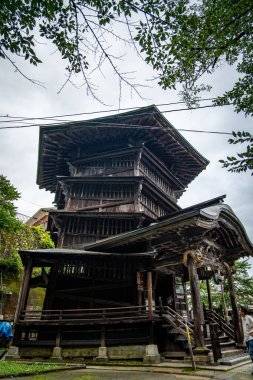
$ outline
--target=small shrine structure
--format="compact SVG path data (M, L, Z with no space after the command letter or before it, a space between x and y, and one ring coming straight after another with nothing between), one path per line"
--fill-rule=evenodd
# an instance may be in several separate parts
M124 113L106 117L57 125L40 127L39 153L37 183L40 187L55 193L55 204L57 209L49 211L48 228L57 248L48 250L24 250L20 252L24 267L24 275L16 314L14 343L21 357L85 358L90 357L101 359L142 359L146 362L159 362L161 357L182 358L189 356L189 350L192 345L196 360L207 362L218 356L212 338L212 346L206 342L213 330L212 325L218 322L220 330L238 347L242 342L242 331L237 309L233 280L233 263L241 257L252 256L253 248L242 225L229 206L223 203L225 195L184 209L177 204L179 198L198 174L206 168L208 161L188 143L185 139L153 105ZM218 315L213 309L209 281L213 277L216 283L227 281L231 299L232 311L231 321ZM30 307L29 297L34 288L41 288L43 299L39 308ZM206 281L209 303L203 308L199 280ZM216 335L217 348L221 343Z

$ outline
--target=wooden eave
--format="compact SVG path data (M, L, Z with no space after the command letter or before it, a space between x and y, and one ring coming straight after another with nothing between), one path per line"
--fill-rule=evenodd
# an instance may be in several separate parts
M78 218L76 217L95 218L99 218L104 219L102 218L111 219L145 219L151 222L153 222L156 220L142 212L116 212L96 211L98 212L92 211L86 211L78 210L74 211L58 210L52 210L49 215L53 215L60 218L63 217L71 217Z
M219 239L219 243L223 246L225 254L229 261L233 261L244 256L253 256L253 247L242 225L228 205L219 205L207 207L199 204L173 214L166 219L143 228L111 237L86 245L84 249L88 250L97 249L95 250L112 251L116 249L119 251L130 251L136 247L140 246L142 242L149 241L151 245L157 252L161 254L165 252L175 254L182 254L185 250L204 239L208 232L215 231Z
M20 250L19 253L24 264L29 258L32 258L33 266L42 266L51 265L55 263L55 261L65 260L67 261L69 260L96 259L106 258L116 260L131 260L143 263L149 263L153 262L154 257L157 253L155 251L147 252L125 253L126 254L119 253L86 251L81 249L76 249L57 248L53 249L48 249L26 250Z
M70 151L81 146L83 151L89 151L90 147L106 147L116 149L116 143L120 141L128 144L131 139L135 144L144 143L147 148L164 163L177 179L186 187L207 165L208 161L194 149L172 125L162 115L158 109L154 106L149 106L138 110L97 119L67 123L51 126L44 125L40 127L39 158L38 162L37 181L40 187L51 191L55 191L56 181L56 175L69 175L67 163Z

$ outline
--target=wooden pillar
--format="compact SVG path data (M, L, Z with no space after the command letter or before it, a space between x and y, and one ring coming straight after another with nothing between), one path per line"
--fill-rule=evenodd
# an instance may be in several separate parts
M57 334L56 333L56 338L55 347L61 347L61 343L62 335L61 327L58 327Z
M222 300L224 312L224 316L226 320L227 323L229 323L229 319L228 312L225 299L224 292L224 287L222 283L221 285L221 290Z
M24 310L25 310L27 304L29 292L29 284L32 271L33 267L32 266L32 258L28 257L26 261L26 262L23 275L22 284L20 289L18 301L17 306L14 323L15 325L18 321L20 316L20 313Z
M54 298L56 292L56 288L57 278L59 266L59 262L58 262L51 266L50 273L46 290L45 298L44 299L43 310L48 310L52 309L52 306Z
M105 347L106 346L105 341L105 327L106 326L102 325L101 330L100 345L101 347Z
M152 344L154 344L154 321L152 321L150 322L149 331L149 342L150 346Z
M212 304L211 291L210 286L209 279L206 279L207 297L208 295L208 307L211 311L212 309Z
M204 347L205 344L204 339L204 332L203 328L204 322L203 308L201 300L200 291L199 280L196 267L193 259L189 254L188 259L188 268L190 284L193 309L194 323L194 337L196 348L200 347Z
M144 291L143 287L142 274L139 272L137 272L136 275L137 291L137 305L139 306L143 306L143 291Z
M184 299L186 310L186 311L188 318L190 318L189 305L188 306L187 296L186 283L184 279L182 279L182 282L184 294Z
M152 320L153 308L153 296L152 279L152 272L147 272L147 283L148 301L148 316L150 320Z
M243 344L243 332L241 323L237 307L237 300L235 290L232 273L231 268L227 263L224 263L227 270L227 275L228 287L230 296L232 311L232 315L233 319L234 327L236 342L239 344Z

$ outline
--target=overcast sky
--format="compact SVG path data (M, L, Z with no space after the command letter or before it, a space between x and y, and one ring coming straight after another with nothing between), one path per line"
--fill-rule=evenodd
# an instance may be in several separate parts
M68 84L60 94L57 93L65 79L64 64L48 45L41 45L40 52L46 63L37 68L19 63L26 74L43 82L46 88L39 87L29 82L19 74L5 61L0 62L0 115L36 117L108 110L119 108L119 81L111 71L109 66L104 67L104 74L96 74L95 78L99 87L97 94L107 105L101 104L86 93L85 88L77 89ZM250 173L232 174L223 169L218 161L229 153L236 153L238 146L228 146L227 141L228 137L224 135L187 132L181 132L186 139L203 155L210 161L207 169L194 180L178 203L184 207L225 194L227 196L225 203L229 204L244 225L249 237L253 242L253 226L252 177ZM21 194L21 199L17 202L18 212L31 216L41 207L51 207L53 199L53 195L43 190L39 190L36 181L38 141L39 127L0 130L0 173L8 177ZM189 111L164 113L165 117L178 129L184 129L225 132L230 132L234 130L249 130L252 126L252 119L234 113L232 107L224 107ZM131 93L130 89L123 86L120 105L123 108L168 103L179 100L176 91L164 91L153 81L145 81L152 77L152 71L131 52L125 59L117 64L122 71L135 71L135 82L148 85L140 89L143 99ZM234 80L235 72L231 69L224 67L217 72L211 81L215 86L214 91L204 96L209 97L218 94L230 87ZM157 106L162 111L166 111L176 108L173 106ZM80 120L86 118L93 118L95 115L74 118ZM18 125L11 123L5 124L1 123L0 127ZM126 47L121 47L123 54Z

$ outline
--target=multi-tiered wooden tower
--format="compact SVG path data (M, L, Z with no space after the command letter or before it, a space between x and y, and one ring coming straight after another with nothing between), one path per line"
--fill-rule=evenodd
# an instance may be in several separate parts
M68 124L63 127L42 127L40 147L41 151L38 175L38 185L56 193L55 200L57 207L57 211L50 214L49 223L49 228L55 235L55 240L58 247L79 247L94 241L118 234L134 230L154 222L159 218L179 210L177 201L187 186L207 164L207 160L194 150L162 115L154 106L143 109L111 117L84 122Z
M193 343L202 354L207 354L204 339L204 317L199 288L198 278L208 281L210 277L228 273L228 268L240 256L252 253L252 247L239 221L228 207L221 206L222 197L182 210L178 206L177 201L189 184L206 166L208 161L195 150L163 116L156 107L150 106L114 116L54 126L41 126L40 135L38 173L37 182L39 186L55 193L56 210L50 212L48 226L57 248L52 250L21 251L21 255L25 268L24 277L16 317L15 343L20 349L20 356L96 356L104 358L129 357L155 361L159 359L159 352L172 356L178 354L185 355L187 349L184 319L194 319L191 329ZM29 300L32 288L44 288L44 301L36 310ZM189 311L185 290L187 280L191 285L193 315ZM238 329L237 341L241 340L236 302L232 300L234 309L234 322Z

